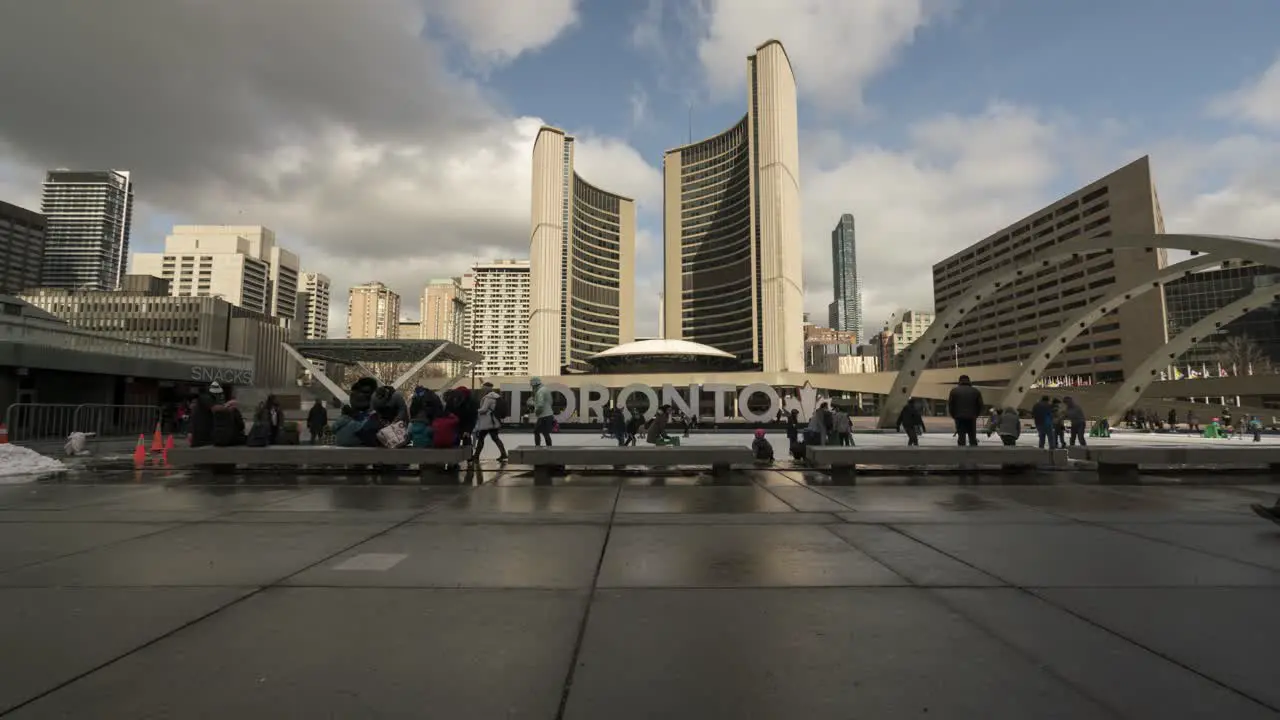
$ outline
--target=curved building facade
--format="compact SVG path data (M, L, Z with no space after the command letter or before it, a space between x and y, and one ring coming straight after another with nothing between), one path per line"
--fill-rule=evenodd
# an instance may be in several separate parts
M531 289L529 324L529 366L531 375L560 375L564 371L589 371L588 358L604 350L634 340L635 201L597 187L580 177L573 169L574 139L557 128L542 127L534 143L530 249Z
M796 85L787 54L779 41L768 41L748 58L748 110L737 124L718 135L664 153L664 329L666 338L687 340L713 346L770 372L804 372L803 293Z

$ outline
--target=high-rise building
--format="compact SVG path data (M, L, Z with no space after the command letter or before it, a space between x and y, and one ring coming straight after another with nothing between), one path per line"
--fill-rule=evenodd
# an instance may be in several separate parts
M424 339L445 340L459 344L463 344L466 298L461 277L430 279L423 290L420 301L421 334Z
M934 360L940 367L1021 362L1080 309L1102 298L1108 290L1140 283L1166 264L1166 251L1137 248L1092 252L1025 273L986 299L950 332ZM1164 225L1148 157L1144 156L933 265L935 308L940 314L980 277L1057 246L1069 250L1072 239L1164 233ZM1092 325L1050 363L1044 373L1103 382L1124 381L1126 373L1167 341L1164 294L1151 291L1124 303Z
M40 285L46 234L46 218L41 214L0 200L0 294L16 294Z
M410 339L415 340L424 339L422 322L405 319L401 319L398 323L397 327L396 338L401 339Z
M574 171L574 138L553 127L540 128L533 150L530 262L529 368L533 375L559 375L563 368L590 370L585 358L634 339L635 216L635 201L590 184Z
M901 313L899 321L892 328L895 344L894 355L899 355L906 350L927 331L934 321L935 317L934 313L930 312L914 310L905 310Z
M299 275L300 294L305 296L306 304L302 314L304 321L304 338L309 339L328 339L331 292L331 281L326 275L316 272L304 272Z
M349 294L347 320L347 337L355 339L391 339L397 337L401 309L400 296L379 281L351 287Z
M467 311L470 326L466 346L484 356L476 370L476 375L487 378L529 375L530 297L531 292L530 271L530 260L497 260L474 265L471 277L473 288L469 291Z
M42 267L41 286L71 289L116 290L124 274L128 255L134 196L130 173L126 171L88 171L54 170L47 173L43 188L42 212L46 218L46 237Z
M664 233L665 337L703 343L730 353L769 372L804 371L802 245L796 84L787 54L778 41L768 41L748 58L748 111L738 123L720 134L664 153Z
M857 270L856 251L855 220L852 214L844 213L831 235L831 241L833 264L833 287L834 301L829 307L829 324L831 328L852 333L861 338L863 328L862 323L861 286Z
M300 263L297 255L280 247L272 230L261 226L192 225L174 227L165 240L163 253L136 253L132 259L132 272L170 279L172 295L180 297L220 297L228 302L251 311L275 317L283 326L290 327L297 316Z

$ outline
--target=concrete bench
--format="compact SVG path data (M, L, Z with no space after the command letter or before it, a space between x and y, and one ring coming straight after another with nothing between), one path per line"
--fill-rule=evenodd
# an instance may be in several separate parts
M984 466L1029 470L1041 467L1050 467L1054 469L1066 469L1069 465L1067 450L1043 450L1033 447L868 447L816 446L807 448L805 457L817 466L830 466L833 482L856 483L856 470L858 466L919 467L937 466L968 469Z
M433 448L397 448L311 446L290 446L249 447L245 446L184 448L176 447L168 452L168 463L174 467L214 467L231 468L242 466L340 467L382 465L397 466L418 465L424 478L429 474L439 474L445 465L456 465L469 459L472 449L467 447L439 449Z
M1100 477L1110 477L1136 474L1141 467L1197 466L1233 469L1267 468L1274 472L1280 472L1280 446L1253 445L1244 441L1223 439L1212 445L1178 446L1155 445L1151 446L1100 447L1073 448L1073 457L1095 462Z
M722 478L727 476L732 465L748 465L754 463L754 455L748 446L639 446L625 447L556 445L552 447L520 447L511 451L511 460L517 464L534 466L535 483L549 483L553 469L569 466L607 466L619 468L631 465L655 467L693 466L710 466L715 476Z

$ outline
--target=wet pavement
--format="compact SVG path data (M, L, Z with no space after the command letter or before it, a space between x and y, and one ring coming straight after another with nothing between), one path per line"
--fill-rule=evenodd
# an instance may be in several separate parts
M256 475L220 485L203 476L97 461L55 482L0 487L0 713L5 717L340 718L950 718L1260 718L1280 716L1274 645L1280 626L1280 528L1254 517L1246 505L1275 498L1269 477L1206 485L1155 477L1135 487L1072 483L1064 472L1014 485L1001 476L959 486L954 479L888 478L855 487L823 486L821 474L784 468L739 473L728 486L694 475L574 474L537 488L525 470L487 465L471 486L427 487L383 477Z

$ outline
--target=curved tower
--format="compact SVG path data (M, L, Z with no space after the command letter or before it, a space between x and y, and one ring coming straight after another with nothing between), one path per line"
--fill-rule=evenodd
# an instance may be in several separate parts
M711 345L757 365L767 372L804 372L802 248L801 239L796 85L789 60L780 42L771 39L748 58L748 112L735 126L710 138L664 153L664 230L665 336Z
M591 185L573 170L574 139L557 128L542 127L534 143L530 248L531 282L529 325L529 371L531 375L559 375L564 370L590 370L586 358L609 348L634 340L635 201Z

